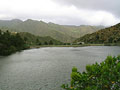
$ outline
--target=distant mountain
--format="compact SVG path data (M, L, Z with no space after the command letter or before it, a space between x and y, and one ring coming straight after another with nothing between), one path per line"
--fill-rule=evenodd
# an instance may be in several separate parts
M120 22L119 24L112 26L111 27L100 30L91 34L88 34L82 37L77 39L76 41L75 39L75 42L79 42L92 43L100 43L98 44L103 43L120 43Z
M22 21L18 19L14 19L12 20L0 20L0 27L3 31L4 30L8 29L12 31L23 32L27 32L31 33L35 35L44 36L50 36L55 39L59 40L63 42L71 42L75 40L75 39L80 37L86 34L92 33L101 29L105 27L101 26L92 26L86 25L76 26L60 25L52 23L46 23L42 21L33 20L29 19L25 21Z

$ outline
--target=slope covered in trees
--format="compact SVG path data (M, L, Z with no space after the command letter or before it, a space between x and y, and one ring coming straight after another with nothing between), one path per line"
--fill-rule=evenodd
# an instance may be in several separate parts
M57 40L64 42L71 42L75 40L75 39L80 37L86 34L94 32L104 27L102 26L92 26L86 25L76 26L60 25L52 23L46 23L42 21L33 20L29 19L25 21L22 21L18 19L13 19L15 20L0 20L0 28L4 30L6 30L6 28L7 28L12 31L21 32L28 32L35 35L40 36L49 36Z
M61 42L52 38L49 36L44 37L36 36L32 34L25 32L20 32L19 35L23 38L26 43L27 44L31 46L32 45L60 45L64 43L62 42Z
M120 22L119 24L112 26L108 28L103 29L99 31L95 32L91 34L88 34L76 40L75 41L75 42L79 42L92 43L97 44L95 43L99 44L103 44L114 43L120 43Z
M15 32L11 32L7 31L4 32L0 30L0 55L8 55L17 51L18 51L29 48L30 46L39 45L58 45L63 44L63 43L54 39L50 37L42 37L33 35L29 33L23 32L19 33Z
M8 55L17 51L22 50L27 48L25 42L21 37L19 34L20 33L13 34L8 31L4 32L3 33L0 29L0 55Z

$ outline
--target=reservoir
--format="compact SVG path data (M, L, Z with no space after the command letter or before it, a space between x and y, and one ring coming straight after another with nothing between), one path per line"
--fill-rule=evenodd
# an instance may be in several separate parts
M116 46L89 46L87 47L44 47L42 48L25 50L20 52L17 52L11 55L2 57L1 55L0 60L0 90L62 90L60 86L63 84L70 82L70 77L71 71L73 66L76 66L80 72L84 71L87 64L92 64L96 62L100 63L101 62L109 55L116 56L120 54L120 47Z

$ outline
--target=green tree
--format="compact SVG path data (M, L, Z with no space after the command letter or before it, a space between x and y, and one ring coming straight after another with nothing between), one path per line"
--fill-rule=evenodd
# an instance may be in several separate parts
M49 42L49 45L53 45L53 41L51 39Z
M39 41L39 45L42 45L41 41L40 43Z
M2 35L2 31L0 29L0 37Z
M0 33L0 55L8 55L15 52L26 48L24 39L22 39L20 35L18 34L20 33L14 34L12 34L12 33L8 31L4 32L0 31L1 35Z
M44 45L48 45L48 41L47 43L45 40Z
M28 39L27 37L24 37L24 38L25 43Z

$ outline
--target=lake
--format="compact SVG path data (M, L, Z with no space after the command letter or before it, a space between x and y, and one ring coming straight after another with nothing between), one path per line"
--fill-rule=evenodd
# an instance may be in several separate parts
M100 63L101 62L109 55L115 56L119 54L120 54L120 47L114 46L89 46L87 47L47 47L43 48L26 50L10 55L11 56L0 57L0 90L61 90L60 86L65 83L68 83L70 80L70 76L71 70L73 66L76 66L80 72L84 71L85 69L86 64L92 64L96 62Z

